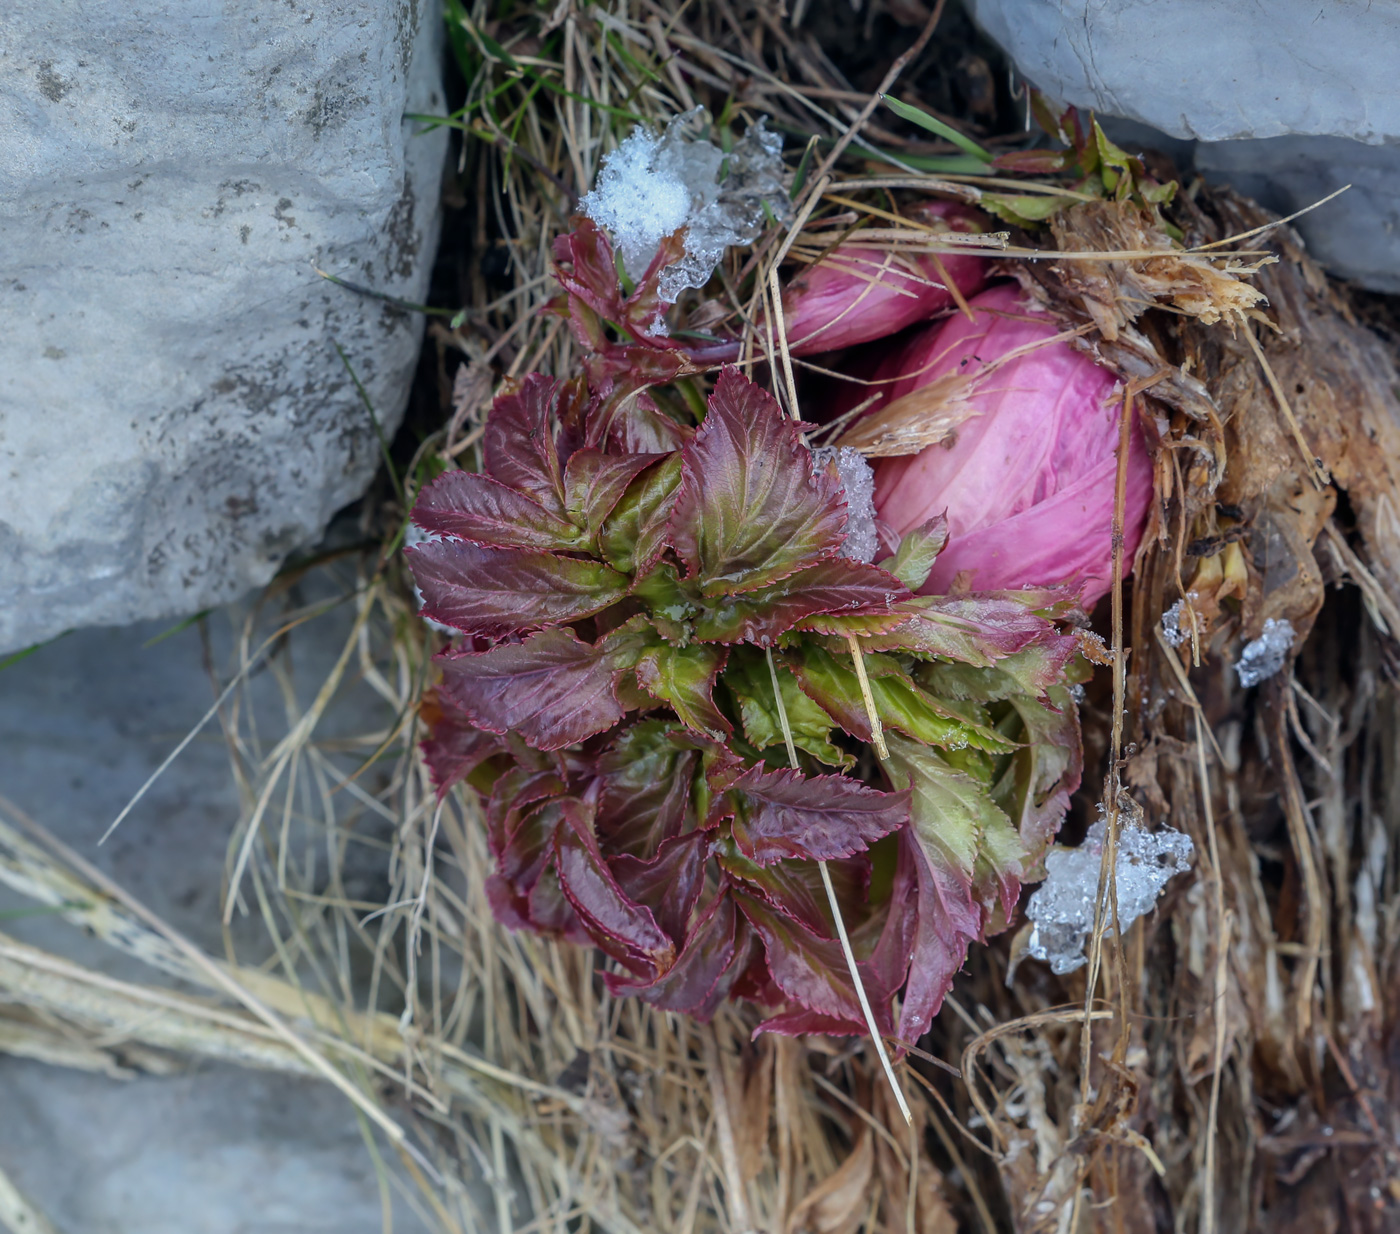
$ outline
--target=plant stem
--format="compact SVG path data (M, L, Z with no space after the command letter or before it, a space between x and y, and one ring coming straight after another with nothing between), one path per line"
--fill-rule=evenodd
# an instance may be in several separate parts
M907 1124L912 1125L912 1115L896 1077L881 1034L876 1023L849 939L840 907L825 860L818 860L818 866L841 946L866 1023L869 1034L897 1104ZM774 689L777 711L791 766L798 770L796 753L771 651L765 647L765 653ZM860 673L873 723L878 724L873 714L873 706L862 665ZM878 749L883 750L883 740L880 736Z
M890 757L884 738L882 726L874 700L858 639L855 634L848 634L847 638L871 730L871 742L879 759L884 762Z

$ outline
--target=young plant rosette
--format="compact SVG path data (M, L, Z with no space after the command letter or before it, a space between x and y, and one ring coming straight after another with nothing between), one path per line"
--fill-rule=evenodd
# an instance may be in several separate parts
M612 991L705 1019L726 999L747 999L770 1012L760 1031L862 1034L867 1030L817 864L825 861L879 1030L910 1044L926 1031L972 941L1003 925L1059 825L1082 768L1072 689L1077 641L1055 625L1071 606L1060 592L918 596L945 537L937 518L904 536L895 554L874 565L842 557L846 512L840 478L769 395L731 368L721 370L699 425L687 421L684 400L636 393L666 352L608 340L594 308L570 289L578 268L561 272L571 328L598 343L585 381L529 376L499 396L484 429L484 472L449 471L420 493L413 520L441 539L407 550L427 615L464 635L438 658L442 680L424 702L425 754L440 793L465 779L481 797L496 868L487 891L505 924L594 945L610 959L603 976ZM587 255L609 322L637 321L605 282L606 240L594 232ZM850 636L855 635L890 756L877 761Z

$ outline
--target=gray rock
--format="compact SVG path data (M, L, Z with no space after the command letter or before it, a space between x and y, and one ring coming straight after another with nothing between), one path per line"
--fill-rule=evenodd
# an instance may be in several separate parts
M1377 291L1400 293L1400 139L1383 147L1337 137L1301 136L1198 144L1195 151L1195 165L1210 182L1225 183L1284 215L1297 211L1348 185L1346 193L1295 222L1312 255L1333 273Z
M1342 136L1374 144L1400 135L1400 94L1394 88L1400 65L1400 6L1385 0L1096 0L968 0L977 22L1007 51L1025 76L1063 102L1139 121L1175 137L1211 141L1298 135Z
M418 0L369 5L348 0L252 0L232 8L215 0L147 0L75 11L61 0L35 0L0 11L0 353L0 651L28 645L71 627L185 613L223 602L267 581L289 551L315 540L333 513L362 492L378 462L377 433L336 352L337 343L351 360L387 434L403 414L422 322L321 280L317 267L415 301L424 296L435 245L445 131L418 137L404 113L443 110L437 6Z
M1281 213L1293 213L1350 184L1348 192L1295 224L1315 257L1334 273L1376 290L1400 292L1400 94L1393 86L1400 69L1400 5L1359 0L1273 0L1268 5L1242 0L968 0L978 22L1009 54L1023 75L1054 98L1119 120L1109 132L1125 146L1155 146L1218 183L1227 183Z
M64 1234L376 1234L384 1228L374 1162L347 1099L320 1081L170 1056L179 1073L118 1079L50 1066L0 1053L0 1167ZM218 904L230 833L241 806L226 747L215 731L187 748L104 846L95 843L115 815L213 701L200 636L194 628L150 646L162 623L79 632L6 669L0 696L0 792L212 955L225 954ZM50 914L23 915L35 905L0 882L0 932L117 979L160 986L164 975ZM353 614L343 608L319 619L309 637L294 636L283 661L302 707L314 696L350 631ZM365 688L326 718L338 735L391 721L382 700ZM284 733L286 712L271 673L253 680L247 698L263 734ZM267 955L267 932L254 911L232 920L232 943L246 963ZM210 619L210 655L221 671L229 666L237 615ZM402 1234L426 1234L428 1227L398 1194L392 1228ZM314 602L343 591L345 581L311 578L304 599Z

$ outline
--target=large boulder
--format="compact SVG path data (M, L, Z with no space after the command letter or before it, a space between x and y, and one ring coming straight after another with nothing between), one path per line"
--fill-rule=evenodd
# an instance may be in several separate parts
M1291 213L1350 183L1349 192L1297 222L1314 255L1336 273L1378 290L1400 292L1400 90L1400 5L1366 0L1014 0L968 0L978 23L1006 50L1024 76L1057 100L1148 126L1171 138L1196 144L1184 152L1208 178L1233 184L1273 208Z
M440 15L421 0L244 0L147 0L75 10L61 0L31 0L0 12L0 405L0 651L26 646L72 627L188 613L235 597L267 581L290 551L315 541L337 509L361 494L380 460L376 426L338 353L342 349L387 435L402 416L421 335L421 320L322 280L318 268L412 301L423 299L435 248L446 130L423 135L405 113L442 111Z

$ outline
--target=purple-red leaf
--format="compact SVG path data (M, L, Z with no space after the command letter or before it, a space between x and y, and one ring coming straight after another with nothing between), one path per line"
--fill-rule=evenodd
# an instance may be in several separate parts
M493 873L485 880L485 891L488 902L497 921L511 930L525 930L533 927L529 917L529 905L527 896L520 893L499 873Z
M455 705L431 692L426 692L419 713L430 733L421 744L423 756L439 796L445 795L451 787L468 776L484 761L503 751L504 747L498 736L479 729Z
M827 1015L803 1008L799 1010L782 1013L764 1020L754 1029L753 1038L769 1033L785 1036L825 1035L830 1036L864 1036L869 1032L864 1019L852 1020Z
M904 987L917 937L918 919L913 896L916 886L916 876L912 862L904 856L906 829L890 839L896 863L894 877L879 936L862 969L869 998L890 999Z
M615 669L608 651L581 641L570 629L541 631L518 644L503 644L485 652L466 654L442 661L444 677L442 689L476 725L493 733L517 732L531 747L542 750L558 750L608 729L624 716L611 685Z
M761 590L713 599L709 608L694 619L694 635L698 641L729 643L744 641L766 645L815 614L836 614L846 616L888 613L909 594L902 585L880 567L832 557Z
M762 940L771 975L786 996L809 1010L847 1022L863 1022L863 1016L852 979L839 943L816 935L796 921L774 912L757 899L735 893L741 909ZM877 1018L888 1018L888 1007L877 1009Z
M917 928L897 1036L903 1041L913 1044L927 1031L967 954L968 944L981 934L981 916L966 878L929 855L908 830L901 835L901 861L909 862L915 873L914 897L901 911L917 911Z
M563 473L555 441L553 420L558 414L563 382L533 372L525 377L517 390L498 396L487 419L483 439L486 471L501 483L530 495L548 510L562 516L564 509Z
M503 878L517 891L524 892L533 887L551 860L555 837L567 808L573 804L568 798L550 798L512 815L513 825L498 856L498 869Z
M721 372L700 430L682 452L683 477L671 526L671 542L707 596L765 587L838 552L846 521L844 491L833 463L817 467L797 425L784 416L771 396L728 366Z
M908 612L910 620L885 635L873 635L864 645L873 651L906 651L918 656L946 658L979 667L989 667L1017 653L1036 647L1043 648L1045 655L1037 660L1031 679L1037 694L1057 680L1077 647L1073 637L1059 634L1053 623L1016 600L1004 596L922 596L899 605L901 611Z
M404 551L424 599L423 613L462 632L489 638L503 637L532 627L556 625L593 615L625 596L630 585L627 577L598 562L553 556L548 553L482 548L465 542L425 543Z
M744 854L760 866L786 858L827 860L851 856L866 849L870 843L903 825L909 818L909 792L884 793L843 775L826 775L806 778L796 770L767 771L754 766L729 786L733 805L717 804L710 817L729 812L735 813L734 836Z
M556 832L556 862L562 889L590 933L596 938L601 935L650 960L660 972L670 967L675 957L675 944L660 927L649 909L632 901L623 890L602 855L589 821L578 809L566 813L564 823Z
M733 837L722 837L715 846L719 868L736 883L763 900L773 909L798 920L816 933L831 937L835 928L818 865L815 861L784 860L761 866L744 856ZM828 872L838 899L850 915L846 925L856 927L855 911L864 911L869 889L869 866L867 858L828 862Z
M680 833L685 822L697 756L694 750L679 748L670 737L679 730L660 720L645 720L624 730L598 760L598 773L602 783L597 810L596 827L611 851L628 853L647 861L664 841Z
M543 870L526 897L530 922L533 928L547 934L552 934L582 945L587 945L593 941L583 926L571 903L563 892L557 872L552 865Z
M584 366L591 398L584 444L617 453L663 453L681 449L695 432L662 413L652 398L643 392L650 386L669 384L687 367L683 356L675 351L660 351L642 346L606 346L602 352L586 356Z
M700 1020L708 1020L749 960L749 936L738 916L731 896L722 889L701 911L688 941L671 968L654 981L643 983L605 974L605 981L614 994L634 994L660 1009L693 1015Z
M670 705L681 722L691 729L715 740L723 741L732 734L732 726L715 705L712 696L716 678L727 656L726 649L696 643L682 649L663 643L644 652L636 666L638 683L653 697Z
M413 522L426 531L498 548L517 548L549 551L578 549L587 539L579 527L548 511L535 500L480 473L455 471L445 473L422 491L413 509Z
M694 831L664 842L653 860L645 862L626 854L611 859L610 864L614 876L625 895L635 903L647 906L660 926L678 945L684 941L691 913L704 886L705 860L710 842L709 833Z
M679 423L664 413L649 395L642 393L635 396L615 398L612 404L596 413L600 434L613 449L631 453L664 453L681 450L694 435L694 429ZM655 376L648 384L662 384L674 379L675 374L666 372L654 362L647 367ZM629 347L628 352L634 353L643 349Z
M519 826L521 817L538 803L549 798L563 796L568 790L564 781L556 772L517 765L505 771L495 782L485 810L488 840L494 856L501 862L511 837ZM517 871L511 874L512 879L517 878Z

